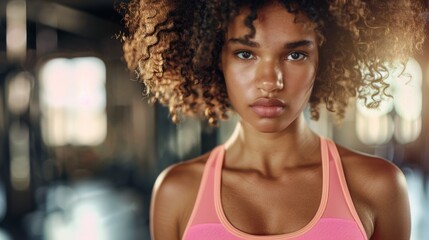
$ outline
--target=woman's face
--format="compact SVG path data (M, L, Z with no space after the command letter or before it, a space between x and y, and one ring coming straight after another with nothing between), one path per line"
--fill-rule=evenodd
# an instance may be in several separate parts
M247 124L262 132L277 132L286 129L301 113L309 100L317 70L318 62L318 48L317 35L314 30L313 24L302 14L295 15L290 13L279 3L272 3L265 6L258 11L258 17L253 23L256 30L255 37L247 41L244 36L249 33L249 28L244 25L244 21L250 10L244 9L229 25L221 55L220 68L224 75L229 98L235 111L240 115L242 123Z

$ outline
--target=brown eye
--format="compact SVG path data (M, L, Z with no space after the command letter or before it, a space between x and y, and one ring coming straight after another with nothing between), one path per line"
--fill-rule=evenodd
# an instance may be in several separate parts
M246 60L253 59L254 57L252 53L248 51L239 51L241 52L237 52L236 55L238 58Z
M307 58L307 55L303 53L297 52L293 52L288 55L287 60L293 61L304 60Z

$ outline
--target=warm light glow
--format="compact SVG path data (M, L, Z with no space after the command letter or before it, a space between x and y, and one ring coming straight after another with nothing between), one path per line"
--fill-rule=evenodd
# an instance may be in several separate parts
M380 145L388 142L391 138L393 134L394 129L394 125L391 116L387 115L377 116L367 116L360 114L362 113L357 112L356 119L356 132L359 139L364 143L368 145Z
M414 120L420 118L422 110L422 70L419 64L416 60L412 59L407 63L405 71L401 75L397 77L393 85L394 90L395 94L395 109L398 114L401 117L408 120Z
M421 131L422 97L422 70L418 62L414 59L410 59L407 63L404 70L402 72L402 64L396 63L389 71L389 76L386 80L386 83L390 84L388 91L394 98L384 97L379 107L375 109L369 109L364 106L362 100L357 101L357 110L356 129L359 139L366 144L381 144L390 140L393 135L393 128L395 133L394 135L398 142L407 143L414 141L420 135ZM396 114L394 123L389 114L394 110Z
M27 36L26 23L26 1L22 0L13 0L9 1L6 7L6 18L7 26L6 39L7 55L10 60L22 60L26 55Z
M21 72L13 77L13 78L9 80L8 85L8 90L7 99L8 107L11 112L15 114L21 114L25 112L29 107L31 94L32 82L32 77L29 73L25 72Z
M412 142L416 140L419 136L421 132L422 128L422 121L421 117L412 120L404 118L397 116L395 119L395 139L400 143L404 144Z
M426 87L429 87L429 61L428 61L426 67L426 71L425 76L426 76L425 81L426 85L425 83Z
M75 130L72 136L72 142L81 145L97 145L101 143L104 139L106 135L107 123L107 118L105 112L81 111L78 117L75 118L75 122L67 121L70 125L66 128ZM80 129L77 132L76 129Z
M86 58L64 59L54 59L46 63L43 67L40 73L41 92L40 92L42 112L42 127L44 140L48 145L59 146L67 144L82 145L98 145L105 139L107 132L107 119L105 111L106 103L106 92L105 87L106 71L104 63L99 59L91 57Z
M387 97L386 96L380 104L378 108L369 108L364 105L364 101L360 99L358 100L356 105L357 109L362 115L370 117L377 117L385 115L392 111L394 107L394 102L392 98Z
M413 120L417 119L421 117L422 109L422 93L421 89L417 91L418 90L402 89L404 90L398 92L395 96L395 110L398 115L402 118L408 120Z

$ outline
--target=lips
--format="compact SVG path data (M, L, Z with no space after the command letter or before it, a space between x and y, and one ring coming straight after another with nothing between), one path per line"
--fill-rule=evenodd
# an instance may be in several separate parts
M255 113L260 117L265 118L274 118L280 116L283 112L285 108L285 104L282 100L274 98L259 98L252 104L250 106Z

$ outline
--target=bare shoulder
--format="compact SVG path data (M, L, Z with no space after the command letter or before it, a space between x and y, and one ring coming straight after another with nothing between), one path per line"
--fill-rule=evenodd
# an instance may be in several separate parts
M341 146L337 145L339 153L341 157L346 177L350 180L352 185L357 185L358 190L365 191L369 198L373 195L377 195L377 199L384 196L388 198L385 194L391 191L391 194L406 187L405 177L401 170L394 164L384 159L378 157L356 152Z
M370 239L409 239L410 229L410 214L407 190L405 177L401 170L394 164L384 159L356 152L337 145L343 166L348 187L355 206L358 213Z
M160 191L164 194L168 194L171 192L179 192L191 190L193 185L198 184L203 172L204 166L209 154L205 154L194 159L182 162L172 165L161 172L157 178L154 187L154 191L160 192Z
M186 223L190 216L198 191L200 182L209 153L207 153L194 159L172 165L161 172L156 181L152 192L151 209L151 230L153 239L179 239L184 230ZM175 238L165 235L174 233Z

